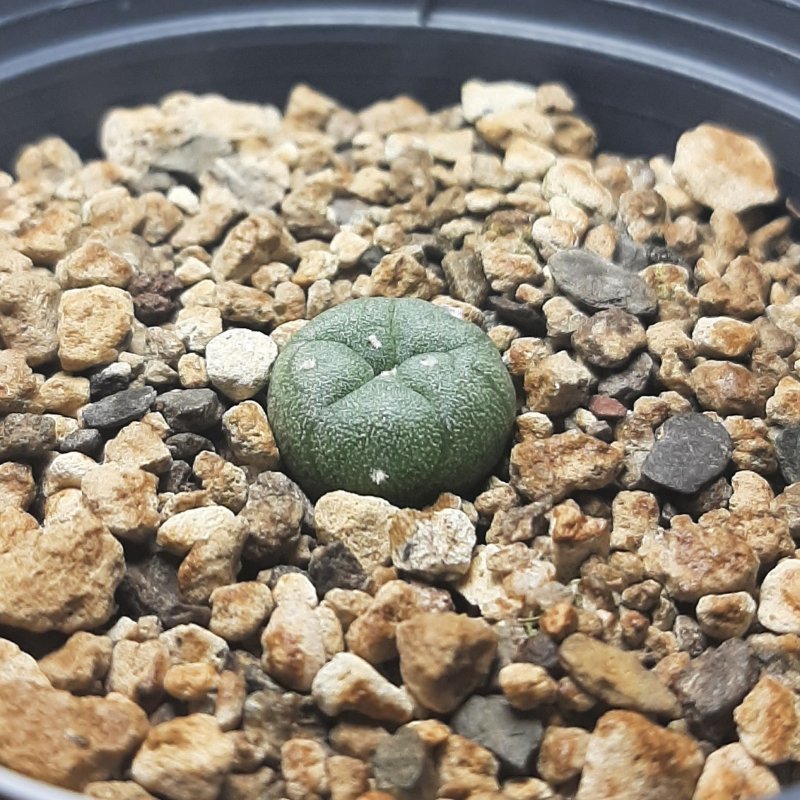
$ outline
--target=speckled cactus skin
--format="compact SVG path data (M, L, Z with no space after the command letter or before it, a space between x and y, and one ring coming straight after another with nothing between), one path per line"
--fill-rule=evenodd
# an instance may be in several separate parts
M443 491L461 492L486 476L502 455L515 417L516 398L513 384L493 343L480 329L427 302L413 299L366 298L345 303L321 314L293 336L274 364L268 395L268 415L284 462L292 475L311 496L338 489L383 497L398 505L421 505Z

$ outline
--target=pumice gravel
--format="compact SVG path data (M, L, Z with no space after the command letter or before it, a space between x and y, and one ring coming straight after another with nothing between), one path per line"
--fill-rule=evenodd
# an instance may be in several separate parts
M0 764L47 782L114 800L600 800L712 800L769 797L796 780L800 751L800 455L800 249L768 156L757 140L709 123L681 135L674 154L631 159L597 151L597 134L564 85L465 82L459 104L433 112L404 95L354 111L301 84L283 108L175 92L154 106L110 110L100 125L101 160L88 161L54 136L23 147L11 173L0 178Z

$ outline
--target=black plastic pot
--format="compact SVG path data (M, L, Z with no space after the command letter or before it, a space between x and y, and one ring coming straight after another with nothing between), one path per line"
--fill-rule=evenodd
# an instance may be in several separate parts
M459 84L470 77L566 81L577 94L583 111L599 127L602 147L632 154L671 153L679 132L704 120L719 121L762 138L778 161L783 191L800 198L800 2L796 0L417 0L317 0L0 0L0 164L8 169L20 144L53 132L61 135L87 155L94 154L97 122L107 106L152 101L171 90L216 91L238 98L282 103L291 85L303 80L354 106L405 91L434 106L457 101ZM15 800L48 800L66 796L0 771L0 795Z

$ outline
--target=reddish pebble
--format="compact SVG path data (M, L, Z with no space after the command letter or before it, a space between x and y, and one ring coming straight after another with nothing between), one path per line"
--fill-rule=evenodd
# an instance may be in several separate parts
M616 399L602 395L594 395L589 402L589 410L597 417L601 419L612 420L625 419L627 412L626 407Z

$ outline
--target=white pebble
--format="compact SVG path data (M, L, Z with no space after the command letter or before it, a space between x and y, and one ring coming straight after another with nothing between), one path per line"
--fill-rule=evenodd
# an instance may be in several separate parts
M210 381L216 388L234 401L241 401L251 398L267 385L270 369L278 353L277 345L268 335L247 329L232 328L216 336L207 344L205 353L207 370Z

